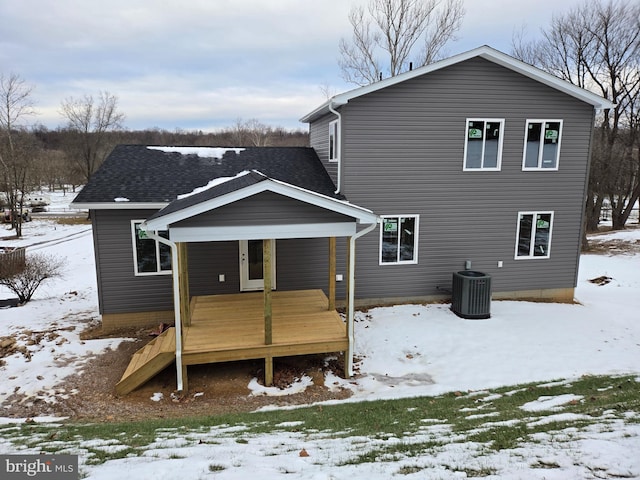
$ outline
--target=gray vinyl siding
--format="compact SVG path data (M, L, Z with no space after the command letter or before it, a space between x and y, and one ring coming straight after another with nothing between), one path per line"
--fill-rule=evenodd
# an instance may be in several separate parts
M154 211L147 210L122 210L118 211L92 210L94 242L99 286L99 299L100 313L122 313L172 310L173 306L172 275L155 275L135 276L134 271L133 249L131 230L131 220L148 218Z
M315 149L317 154L334 183L337 184L337 171L339 163L335 161L329 161L329 123L337 119L337 116L331 113L311 123L309 127L310 139L310 146ZM338 145L341 150L343 145Z
M593 107L486 60L477 58L353 99L341 109L343 128L343 192L352 203L371 209L379 215L420 214L418 260L416 265L378 265L379 229L358 240L356 268L356 294L358 298L409 297L443 293L438 287L450 288L452 271L464 269L465 260L471 260L473 269L492 274L494 292L574 287L576 277L590 138L593 122ZM505 126L501 172L462 171L466 118L505 118ZM522 171L524 132L526 119L563 119L559 171ZM518 214L522 211L554 211L550 259L514 260ZM503 261L503 268L497 268L497 261Z
M160 311L173 310L172 275L157 275L135 276L134 271L131 220L147 219L154 211L148 210L123 210L117 211L97 210L92 212L98 290L100 314ZM192 243L188 245L189 288L191 296L240 292L239 242L235 241ZM289 290L320 288L328 292L328 239L323 238L278 240L276 244L276 283L278 289ZM344 257L340 257L338 273L345 275ZM337 285L338 295L344 295L344 283ZM225 282L218 281L221 274L225 276ZM290 202L297 205L301 202Z
M271 192L264 192L176 223L174 227L197 227L205 225L214 226L268 225L306 223L319 223L353 221L350 217L334 212Z
M328 293L329 240L325 238L312 238L310 239L282 239L276 241L276 290L322 289ZM190 294L194 296L230 293L238 293L240 289L239 262L239 241L227 242L192 243L188 248ZM344 267L344 258L340 257L337 272L346 278ZM338 282L336 295L343 296L345 282ZM225 282L219 282L219 274L225 275Z

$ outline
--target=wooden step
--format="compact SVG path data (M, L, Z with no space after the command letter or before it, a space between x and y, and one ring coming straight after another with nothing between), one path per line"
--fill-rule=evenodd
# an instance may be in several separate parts
M126 395L148 381L168 366L175 361L175 328L171 327L150 342L134 354L126 370L121 379L116 386L116 393L119 395Z

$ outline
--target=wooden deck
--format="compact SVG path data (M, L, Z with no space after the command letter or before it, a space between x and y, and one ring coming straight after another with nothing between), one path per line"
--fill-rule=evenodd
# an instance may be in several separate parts
M195 297L191 307L191 325L183 329L183 365L190 365L252 359L344 351L348 350L348 340L345 323L335 310L328 310L328 299L321 290L305 290L301 291L272 291L272 344L265 345L263 292Z
M184 382L187 386L186 367L192 365L265 358L267 370L272 367L272 359L277 357L348 351L348 338L345 323L335 310L328 310L328 299L321 290L272 291L272 344L265 344L264 300L262 292L194 297L191 303L191 325L183 327L183 351L182 358ZM118 394L125 395L141 385L172 363L175 358L175 329L171 328L166 332L135 353L116 390Z

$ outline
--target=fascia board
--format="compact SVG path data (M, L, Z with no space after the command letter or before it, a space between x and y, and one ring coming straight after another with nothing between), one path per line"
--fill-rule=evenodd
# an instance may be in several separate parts
M592 105L598 109L606 109L615 107L615 104L604 98L552 75L544 71L485 45L466 52L461 53L440 61L407 72L337 95L300 119L301 122L307 123L324 114L329 112L328 105L338 106L347 104L350 100L428 73L442 69L475 57L480 57L512 70Z
M353 236L356 232L356 222L331 222L326 223L259 225L203 227L174 227L169 230L170 240L176 242L200 242L271 239L308 238L339 237L346 237Z
M362 207L357 206L344 201L325 196L317 193L276 180L269 179L273 186L270 190L288 197L332 211L341 214L355 218L360 223L377 223L379 217L371 211Z
M269 191L328 210L354 218L360 223L376 223L378 218L373 212L341 201L281 182L269 179L230 193L189 207L169 214L152 219L146 222L146 228L150 230L165 230L172 224L235 202L265 191Z

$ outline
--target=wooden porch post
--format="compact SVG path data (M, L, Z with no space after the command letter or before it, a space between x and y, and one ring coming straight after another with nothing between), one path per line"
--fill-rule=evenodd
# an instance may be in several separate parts
M263 268L264 290L264 317L265 345L272 345L272 271L271 244L272 240L268 239L263 239ZM267 356L265 359L265 386L271 386L273 382L273 357Z
M187 243L182 242L177 244L178 248L178 268L180 298L181 318L184 326L190 326L191 322L190 307L190 294L189 289L188 266Z
M185 327L191 325L190 304L190 298L188 272L188 264L187 243L183 242L176 243L178 253L177 264L174 268L176 269L178 277L178 283L180 307L180 319L182 327L181 329L182 345L184 345ZM181 362L182 384L184 392L188 392L188 372L187 365Z
M328 310L330 311L335 310L336 282L336 237L330 237L329 240L329 287Z

